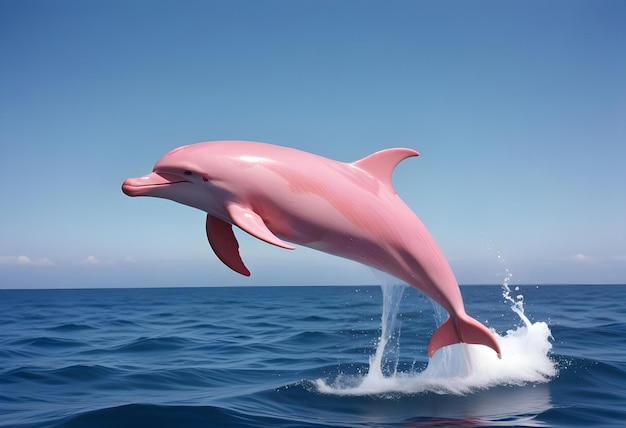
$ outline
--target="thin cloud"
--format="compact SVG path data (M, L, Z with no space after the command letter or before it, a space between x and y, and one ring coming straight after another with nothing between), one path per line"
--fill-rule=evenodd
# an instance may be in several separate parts
M591 258L581 253L577 253L572 255L567 258L571 261L578 262L588 262L592 260Z
M0 256L0 264L7 265L32 266L51 266L56 265L48 257L32 259L24 255L20 255L18 256Z
M100 262L95 256L91 255L82 261L83 264L94 265L99 264Z
M123 259L124 263L133 264L138 262L131 256L127 256Z

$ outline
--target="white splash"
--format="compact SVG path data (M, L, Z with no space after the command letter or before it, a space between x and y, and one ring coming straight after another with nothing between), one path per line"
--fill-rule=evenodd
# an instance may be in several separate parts
M378 341L376 352L369 360L369 369L360 386L366 388L368 387L368 383L373 382L375 386L380 379L386 379L384 372L391 371L391 377L397 376L397 368L399 360L400 332L397 328L397 316L405 285L395 283L395 281L383 282L383 307L381 331L381 335Z
M427 391L442 394L452 394L461 395L502 385L517 385L546 383L558 373L555 364L549 356L552 346L550 342L551 334L549 327L545 322L531 322L524 313L523 296L519 295L513 299L509 285L512 276L506 268L506 275L503 285L503 296L511 305L511 310L517 314L522 322L521 326L514 327L501 336L494 331L502 351L502 359L498 359L497 355L490 348L480 345L457 344L440 349L429 361L427 368L420 372L398 372L399 334L396 330L396 320L404 286L396 284L391 280L383 278L381 282L383 293L383 309L381 335L374 355L370 357L368 372L364 375L356 376L342 375L330 382L321 378L315 381L316 389L321 393L345 395L413 394ZM390 351L396 359L389 370ZM434 311L441 318L443 309ZM389 343L395 343L395 348Z

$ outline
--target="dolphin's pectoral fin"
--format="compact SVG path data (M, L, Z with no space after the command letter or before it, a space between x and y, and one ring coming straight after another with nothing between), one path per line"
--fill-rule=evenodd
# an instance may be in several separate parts
M418 152L410 149L402 148L394 148L392 149L388 149L377 152L357 161L351 163L351 165L355 166L365 171L390 187L393 188L392 183L392 177L393 171L399 162L409 157L418 156Z
M501 359L501 352L500 347L493 334L483 325L474 319L466 315L455 320L448 318L433 334L428 345L428 354L431 358L439 348L458 343L481 344L492 348Z
M293 246L283 241L274 235L268 228L261 217L251 209L235 203L228 203L226 208L234 224L251 235L268 243L287 249L296 249Z
M245 276L250 276L250 272L243 263L238 250L239 246L232 229L232 225L213 216L207 214L206 223L206 231L208 240L217 257L227 266L233 270Z

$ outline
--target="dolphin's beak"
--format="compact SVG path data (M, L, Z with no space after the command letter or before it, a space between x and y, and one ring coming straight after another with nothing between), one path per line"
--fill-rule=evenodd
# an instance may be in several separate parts
M134 178L129 178L124 181L122 185L122 192L131 197L138 196L150 196L153 190L161 187L179 183L184 183L188 181L177 175L165 173L154 173L154 172L145 176Z

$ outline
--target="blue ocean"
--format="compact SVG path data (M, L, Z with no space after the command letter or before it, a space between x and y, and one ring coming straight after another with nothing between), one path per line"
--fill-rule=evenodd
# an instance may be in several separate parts
M388 283L381 286L120 289L0 290L0 427L361 427L526 426L530 427L625 426L626 417L626 286L576 285L548 286L461 286L468 313L495 331L504 353L501 360L487 347L460 344L442 349L429 361L426 352L427 340L446 314L413 288Z

